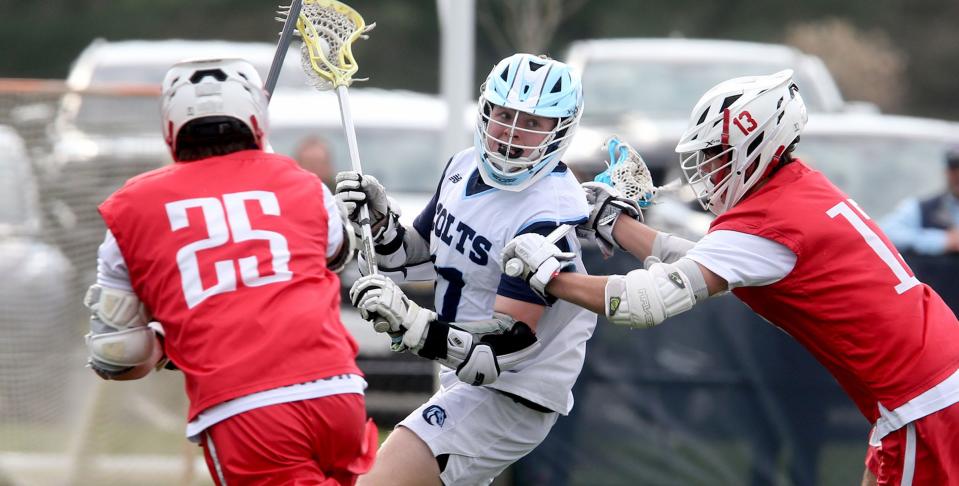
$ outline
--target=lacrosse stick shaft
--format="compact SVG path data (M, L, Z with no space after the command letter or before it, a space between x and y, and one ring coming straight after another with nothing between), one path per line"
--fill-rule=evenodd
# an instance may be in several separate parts
M340 84L336 89L341 113L342 124L346 134L352 167L357 173L362 174L362 170L355 133L355 129L351 113L348 90L346 86ZM377 273L376 258L373 242L368 205L364 204L360 208L360 220L361 244L360 249L365 261L358 263L364 265L365 275L372 275ZM390 328L389 322L376 316L373 325L375 332L387 332Z
M300 13L302 5L302 0L292 0L289 12L283 26L274 56L264 87L267 94L267 100L271 99L281 71L282 65L290 45L293 33L296 27L296 23Z
M362 170L349 98L348 87L341 85L336 88L340 109L342 124L346 135L352 169L356 172L362 174ZM365 270L364 274L369 275L377 273L370 220L369 209L365 204L359 207L360 211L361 251L364 257Z

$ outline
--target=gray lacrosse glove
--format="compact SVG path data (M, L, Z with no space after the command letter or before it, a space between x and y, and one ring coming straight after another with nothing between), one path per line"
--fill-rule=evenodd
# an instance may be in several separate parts
M545 289L551 279L561 272L574 266L575 253L564 252L541 235L533 233L528 233L517 236L508 243L502 251L500 265L504 272L509 261L515 259L522 263L522 270L519 276L529 283L531 289L547 301L547 293Z
M395 204L391 204L384 187L375 177L358 173L354 171L345 171L337 174L335 180L335 198L343 204L348 218L353 226L354 233L360 234L360 208L363 204L368 205L370 217L370 222L374 244L380 245L391 241L397 237L399 210L394 208Z
M581 238L595 241L604 256L608 257L612 255L615 249L623 250L622 246L613 238L613 229L621 214L639 221L643 220L642 212L638 203L622 196L618 190L603 182L586 182L581 185L586 195L587 202L591 208L588 220L576 227L576 233Z

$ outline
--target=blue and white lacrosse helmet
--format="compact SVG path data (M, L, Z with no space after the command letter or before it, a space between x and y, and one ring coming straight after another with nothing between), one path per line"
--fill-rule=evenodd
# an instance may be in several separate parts
M569 145L579 121L583 107L582 89L579 77L567 64L541 56L519 53L500 61L492 70L482 86L478 104L478 117L474 141L480 174L486 184L503 190L521 191L552 171ZM552 129L539 131L518 125L519 112L509 120L496 120L491 117L494 105L536 116L555 118L557 122ZM535 145L520 145L517 139L523 133L544 135L543 140ZM508 130L509 140L489 141L498 139L489 132L495 124Z

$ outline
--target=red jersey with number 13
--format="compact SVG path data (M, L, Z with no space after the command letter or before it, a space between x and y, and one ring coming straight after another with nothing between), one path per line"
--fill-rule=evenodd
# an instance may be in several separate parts
M879 417L878 402L891 411L945 379L959 369L959 324L955 315L931 288L917 280L890 242L873 221L823 175L796 160L780 169L766 184L714 221L709 231L729 230L756 235L785 245L797 255L795 267L785 278L769 286L736 288L732 292L764 318L788 332L829 369L871 423Z
M134 290L166 331L165 352L184 374L190 403L189 419L210 406L247 394L347 373L361 374L355 363L357 346L339 320L339 278L326 267L327 219L320 180L287 157L251 150L192 162L176 163L131 179L99 207L101 215L115 237L127 265Z

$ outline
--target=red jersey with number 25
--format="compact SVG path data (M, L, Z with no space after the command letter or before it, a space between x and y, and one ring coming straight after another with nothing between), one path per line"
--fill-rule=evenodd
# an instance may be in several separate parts
M327 217L320 180L287 157L250 150L193 162L177 163L133 178L99 206L100 213L116 239L128 268L133 289L166 331L165 352L184 374L190 403L189 419L212 405L252 393L347 373L361 374L355 363L357 346L339 320L340 279L326 267Z
M871 423L879 417L878 403L891 411L953 374L959 366L959 324L955 315L931 288L917 280L879 227L823 175L797 160L781 168L766 184L714 221L709 231L731 230L767 238L786 246L797 255L795 267L784 279L767 286L734 288L733 293L759 314L797 339L832 373Z

